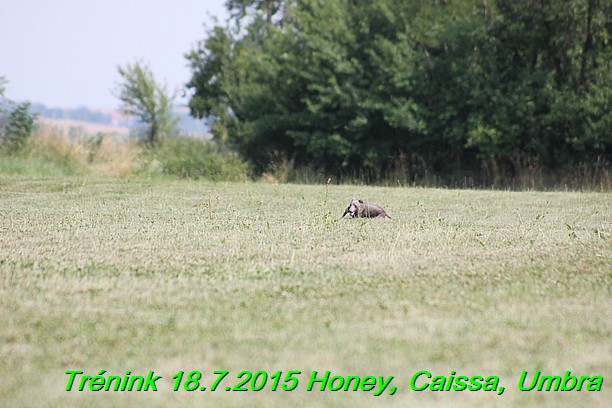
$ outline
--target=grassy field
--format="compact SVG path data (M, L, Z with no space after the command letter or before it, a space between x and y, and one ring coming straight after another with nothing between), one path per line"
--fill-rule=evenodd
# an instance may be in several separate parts
M612 398L612 200L611 194L513 192L343 186L316 186L103 179L72 177L46 181L0 175L0 406L70 407L155 406L483 406L608 406ZM163 377L156 392L66 391L67 370L81 370L92 376L105 369L108 375L145 374L151 370ZM415 392L409 387L412 374L425 369L436 375L498 376L506 392ZM522 370L563 376L568 369L575 375L604 376L602 392L520 392L516 386ZM312 370L347 376L394 376L395 395L347 391L305 391ZM242 370L274 372L300 370L299 385L293 392L271 391L269 384L260 392L225 392ZM179 371L201 370L209 387L214 369L230 371L219 391L172 392L172 376ZM393 220L337 220L352 196L382 205Z

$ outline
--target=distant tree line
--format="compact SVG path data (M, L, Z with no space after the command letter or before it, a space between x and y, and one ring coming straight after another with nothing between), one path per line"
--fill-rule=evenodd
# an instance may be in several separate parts
M236 148L259 171L265 171L275 158L283 157L297 166L315 167L336 175L356 172L374 179L400 167L415 177L427 172L441 175L448 181L469 176L491 184L498 178L511 178L531 168L558 173L587 164L594 171L608 171L612 156L612 43L612 2L605 0L230 0L225 3L231 17L226 24L214 26L187 56L192 72L189 108L195 117L212 118L215 138Z
M47 107L45 104L36 103L32 105L32 111L38 113L41 117L55 119L60 119L80 121L104 124L113 124L113 118L112 114L90 109L86 107L82 106L72 109Z

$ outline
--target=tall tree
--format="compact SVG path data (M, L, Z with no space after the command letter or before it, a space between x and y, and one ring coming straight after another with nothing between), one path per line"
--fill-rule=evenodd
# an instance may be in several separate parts
M124 67L119 66L118 71L124 81L119 83L114 91L115 95L122 101L121 110L125 114L138 117L148 128L146 141L152 146L165 136L174 133L177 129L178 119L173 111L173 101L176 94L170 95L166 86L157 83L151 70L144 62L135 62Z

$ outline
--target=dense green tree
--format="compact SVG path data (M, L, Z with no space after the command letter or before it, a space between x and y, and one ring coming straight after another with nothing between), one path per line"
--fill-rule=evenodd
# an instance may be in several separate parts
M220 142L227 142L227 127L232 118L230 111L230 104L228 89L231 85L229 81L228 71L232 58L232 39L227 30L216 26L209 34L206 40L199 43L186 57L190 62L191 69L193 73L191 80L187 83L187 87L194 90L189 101L189 106L192 116L199 118L210 118L212 124L214 137Z
M611 92L610 2L602 0L520 0L513 2L498 0L417 0L409 2L398 0L287 0L283 1L230 1L226 4L233 17L226 27L217 26L188 56L193 71L190 106L193 116L213 116L215 137L230 143L262 171L274 157L284 156L297 166L308 165L340 173L355 171L380 175L399 161L424 163L419 169L449 175L480 171L483 165L494 167L498 175L513 175L529 164L554 170L592 160L609 167L612 147L610 108Z

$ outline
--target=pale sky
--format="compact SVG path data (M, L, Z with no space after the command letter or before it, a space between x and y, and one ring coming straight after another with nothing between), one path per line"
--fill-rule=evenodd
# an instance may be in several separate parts
M190 51L198 41L205 38L206 28L214 25L208 14L218 17L221 23L226 17L223 0L198 1L182 0L0 0L0 75L8 80L5 96L12 100L42 103L50 107L74 108L80 106L92 108L117 108L120 102L110 91L120 79L116 67L139 60L148 62L158 82L167 83L169 89L182 89L191 76L184 54ZM179 97L177 105L184 104L186 100Z

